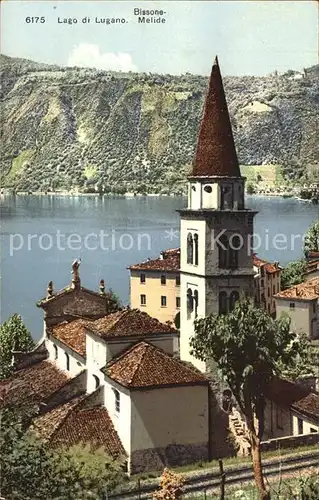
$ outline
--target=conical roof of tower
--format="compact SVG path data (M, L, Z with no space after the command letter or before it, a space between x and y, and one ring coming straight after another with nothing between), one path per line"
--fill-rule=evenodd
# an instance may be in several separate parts
M241 176L235 147L229 115L223 84L217 57L216 58L213 65L206 99L197 142L197 146L193 164L192 176L214 176L239 177Z

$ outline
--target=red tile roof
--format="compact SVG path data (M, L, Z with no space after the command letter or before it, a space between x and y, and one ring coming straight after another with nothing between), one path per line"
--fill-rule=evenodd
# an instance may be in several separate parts
M312 392L310 389L284 379L274 378L269 384L265 396L280 406L289 407L309 417L319 420L319 394Z
M50 332L52 336L59 340L64 344L68 346L81 356L85 357L86 353L86 329L85 327L90 325L91 321L82 319L78 319L73 321L61 323L55 326L53 326Z
M318 257L319 259L319 251L310 251L308 254L308 258L312 259L313 258L317 259Z
M180 266L180 249L178 248L176 249L170 249L162 252L162 259L161 257L154 259L150 259L138 264L130 266L128 269L133 270L147 270L160 271L175 272L179 272Z
M114 458L127 455L106 409L102 406L86 407L86 400L91 396L82 396L65 403L42 415L33 420L33 427L37 433L50 442L51 446L64 446L68 447L80 443L90 443L93 449L104 447L109 454Z
M159 386L175 386L187 384L192 385L209 383L204 375L195 368L187 365L171 356L162 350L146 342L140 342L112 361L102 370L107 376L124 386L132 388L141 388Z
M278 272L282 269L279 265L277 265L274 263L270 263L257 257L257 255L255 254L253 254L253 265L256 267L261 268L259 267L264 267L265 271L270 274Z
M199 132L196 151L193 163L193 167L192 176L222 176L239 177L241 176L235 147L230 119L217 57L216 58L212 70L209 85Z
M306 300L312 300L319 299L319 277L315 277L300 284L287 289L280 292L273 297L283 299Z
M177 330L166 324L160 322L160 321L137 309L126 308L124 310L109 314L109 315L94 321L87 326L87 330L92 332L104 339L110 339L118 337L142 337L155 334L163 333L178 334Z
M23 369L16 372L9 378L0 382L0 393L3 400L3 404L11 404L29 399L38 403L45 400L72 379L69 373L59 370L53 362L45 360Z

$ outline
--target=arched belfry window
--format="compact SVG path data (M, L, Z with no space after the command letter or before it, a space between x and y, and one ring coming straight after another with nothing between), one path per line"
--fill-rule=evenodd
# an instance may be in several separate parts
M198 235L196 232L194 235L194 264L197 265L198 265Z
M235 307L236 303L239 299L239 293L236 291L232 291L230 295L229 302L229 310L232 311Z
M193 262L193 237L191 233L188 233L187 238L187 262L188 264L192 264Z
M228 266L228 261L229 245L227 236L224 234L219 238L218 245L218 250L219 268L226 269Z
M189 288L187 291L187 310L188 318L192 312L194 307L194 303L193 299L192 290Z
M198 310L198 290L196 290L195 289L193 298L194 302L195 316L196 319L198 312L197 312Z
M228 300L226 291L221 291L219 294L219 314L226 314L228 311L228 303L227 305Z
M67 371L70 371L70 359L69 354L65 352L66 368Z
M238 267L238 258L239 252L241 245L241 241L239 236L237 235L233 235L235 236L232 236L230 241L229 244L229 255L228 253L229 261L229 265L228 267L232 269L237 269Z

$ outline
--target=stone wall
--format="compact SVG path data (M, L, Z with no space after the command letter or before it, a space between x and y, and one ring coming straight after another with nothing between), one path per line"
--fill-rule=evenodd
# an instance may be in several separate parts
M275 450L289 448L295 448L305 446L315 445L315 444L319 443L319 433L310 433L312 434L293 436L283 437L275 439L266 440L261 443L261 450L264 451Z
M48 358L49 354L45 346L44 342L36 346L32 351L26 352L12 352L13 359L12 361L15 372L16 371L20 370L37 363L43 360Z
M130 469L131 467L130 473L138 473L146 471L152 471L161 470L165 467L181 466L202 461L207 461L209 456L207 443L198 443L200 444L186 445L172 444L164 448L155 448L140 450L133 452L131 456Z

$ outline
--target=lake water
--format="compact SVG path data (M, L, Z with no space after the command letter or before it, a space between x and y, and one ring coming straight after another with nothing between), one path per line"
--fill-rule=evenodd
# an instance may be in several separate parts
M87 196L72 197L62 196L14 196L4 195L1 200L2 235L1 284L1 316L2 322L15 312L20 313L35 339L40 337L42 330L42 310L36 307L36 301L44 297L48 282L53 279L55 290L66 286L71 280L71 262L81 256L82 262L80 269L82 285L98 291L99 279L104 278L107 286L112 288L126 305L129 300L129 273L127 266L158 255L161 250L179 246L179 214L175 211L186 206L186 198L156 197L118 198ZM255 239L255 244L260 243L257 252L261 257L271 260L277 260L283 265L302 256L302 243L300 237L312 222L318 218L318 206L296 200L271 197L247 197L247 207L260 211L255 220L255 233L260 237ZM273 239L276 234L278 239L275 245Z

